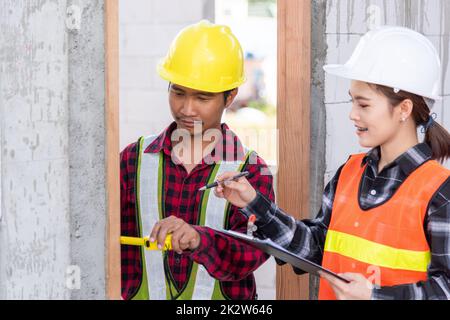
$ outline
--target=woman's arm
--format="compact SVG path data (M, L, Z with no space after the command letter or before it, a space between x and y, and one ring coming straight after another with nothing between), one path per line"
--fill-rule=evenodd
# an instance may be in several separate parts
M255 235L262 238L269 238L273 241L291 251L307 259L320 264L322 259L323 251L327 229L330 222L331 214L337 183L342 167L342 165L335 175L325 188L322 200L322 205L315 219L296 220L263 195L251 189L245 178L241 178L236 182L229 182L222 186L218 186L215 191L216 195L220 197L224 197L232 203L242 208L241 211L248 216L255 214L257 218L256 223L258 230ZM229 178L226 174L219 177L223 179ZM299 274L303 272L295 268L295 272ZM277 262L283 264L278 259ZM229 176L234 175L231 172Z

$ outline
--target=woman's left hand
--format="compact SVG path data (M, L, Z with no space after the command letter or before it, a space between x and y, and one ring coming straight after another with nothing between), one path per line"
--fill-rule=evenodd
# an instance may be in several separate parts
M354 273L344 273L339 275L346 279L350 281L350 283L346 283L326 273L322 272L321 271L320 276L329 282L338 300L370 300L371 298L373 286L371 282L365 278L362 274Z

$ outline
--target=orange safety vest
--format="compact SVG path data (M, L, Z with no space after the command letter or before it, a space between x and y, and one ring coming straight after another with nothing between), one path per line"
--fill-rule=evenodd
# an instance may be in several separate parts
M427 279L427 268L431 259L430 249L426 237L423 225L429 202L434 194L450 175L450 171L441 166L435 161L427 161L413 172L409 176L389 200L369 210L364 210L360 208L358 193L365 166L360 166L365 154L352 155L344 166L340 175L334 200L331 219L326 238L322 266L334 272L339 273L349 272L362 274L373 283L380 286L392 286L423 281ZM336 299L334 292L326 280L320 279L319 299Z

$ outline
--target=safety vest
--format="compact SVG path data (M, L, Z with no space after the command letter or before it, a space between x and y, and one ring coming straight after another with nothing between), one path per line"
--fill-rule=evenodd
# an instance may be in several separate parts
M162 300L171 299L170 292L175 293L174 299L181 300L221 300L226 299L222 292L220 282L210 276L203 266L193 262L186 284L179 292L165 272L169 273L168 260L164 259L163 252L158 250L145 250L140 246L141 267L142 273L139 286L132 300ZM140 137L138 143L137 158L136 191L136 211L138 224L139 236L148 235L156 222L163 218L162 206L164 202L164 160L163 153L144 153L148 146L155 140L156 136ZM217 198L212 191L209 189L203 192L199 209L199 225L217 229L225 228L228 217L229 205L225 199ZM227 171L241 171L247 162L251 152L244 148L246 155L241 161L228 162L224 161L215 164L208 179L208 184L213 182L217 176Z
M369 210L364 210L360 207L358 194L365 167L360 166L365 154L353 155L344 166L340 175L334 200L331 219L326 238L322 266L334 272L339 273L349 272L362 274L377 286L392 286L419 282L427 279L427 268L430 262L431 256L423 225L429 202L438 189L450 175L450 171L441 166L435 161L427 161L413 172L409 176L389 200ZM326 280L320 279L319 299L336 299L334 292Z

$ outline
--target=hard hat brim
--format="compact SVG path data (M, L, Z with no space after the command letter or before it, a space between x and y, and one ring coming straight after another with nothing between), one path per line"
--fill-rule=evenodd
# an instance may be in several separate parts
M392 84L382 83L370 79L366 76L355 73L352 69L345 65L339 64L330 64L323 66L324 71L332 75L333 75L351 80L355 80L370 83L382 85L395 88L398 87ZM421 96L427 98L437 101L443 100L441 96L432 96L424 94L418 92L411 92ZM410 92L407 88L398 88L405 91Z

